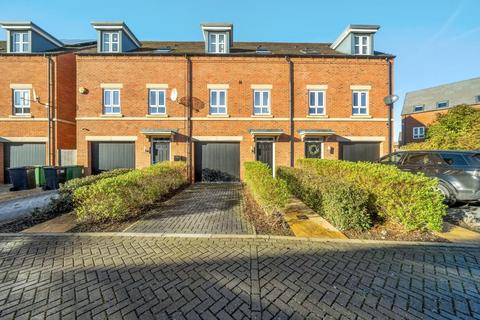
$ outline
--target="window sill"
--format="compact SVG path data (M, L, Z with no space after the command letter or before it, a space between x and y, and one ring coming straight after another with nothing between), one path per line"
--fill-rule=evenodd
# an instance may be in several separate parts
M317 118L322 119L329 118L329 116L327 115L310 115L310 114L305 117L310 118Z
M370 119L373 117L370 115L353 115L351 116L350 117L350 118L361 119Z
M209 118L228 118L231 116L227 114L210 114L206 116Z
M32 114L17 114L15 115L9 115L9 118L33 118Z
M105 118L122 118L123 116L123 114L101 114L100 117Z
M167 114L148 114L144 117L151 118L167 118L170 116Z
M270 115L268 114L264 114L266 115L251 115L252 118L273 118L274 116L270 114Z

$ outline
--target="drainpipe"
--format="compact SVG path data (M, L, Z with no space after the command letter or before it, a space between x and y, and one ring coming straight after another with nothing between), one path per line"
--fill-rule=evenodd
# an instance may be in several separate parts
M52 165L52 136L51 127L52 129L51 120L51 57L49 56L45 56L47 59L47 106L46 104L47 109L48 131L48 166Z
M191 183L193 182L193 168L192 145L192 88L192 63L190 58L187 54L185 56L187 63L187 122L187 131L188 135L187 140L187 170L188 178Z
M294 133L294 119L293 121L294 115L294 66L293 61L291 61L290 57L286 56L286 60L289 64L289 91L290 113L290 166L293 167L294 165L294 138L295 140Z
M393 103L390 103L388 107L388 155L392 154L393 150L392 135L392 119ZM390 97L393 93L393 68L392 61L391 59L387 59L388 63L388 84L389 95Z

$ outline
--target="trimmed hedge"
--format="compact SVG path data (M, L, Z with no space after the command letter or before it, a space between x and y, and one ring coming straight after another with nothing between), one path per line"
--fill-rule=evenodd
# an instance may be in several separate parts
M244 162L245 172L245 182L247 186L251 191L254 198L261 208L269 215L283 211L290 197L286 183L282 180L274 178L270 167L263 163L258 161Z
M349 182L341 180L337 180L326 177L319 178L317 174L310 171L286 167L280 167L277 172L279 178L285 180L291 193L297 197L340 230L365 230L371 227L372 221L367 207L369 199L368 193L358 188L353 184Z
M78 220L85 222L89 222L120 221L140 213L142 209L158 200L162 197L179 188L187 183L185 163L177 162L163 162L146 168L134 170L117 176L102 179L92 184L80 187L74 191L73 196L76 215Z
M77 189L83 186L86 186L94 183L102 179L113 177L130 172L133 169L114 169L114 170L103 172L97 175L92 175L73 179L68 181L60 187L60 192L68 192L73 193Z
M437 189L438 181L437 179L427 177L422 174L414 174L403 171L394 166L375 163L360 162L356 163L347 161L311 159L302 159L296 162L299 168L316 173L319 179L327 178L338 181L346 181L367 192L370 196L369 208L382 219L400 223L407 230L427 229L432 230L441 230L443 223L443 218L446 213L446 206L443 202L443 197Z

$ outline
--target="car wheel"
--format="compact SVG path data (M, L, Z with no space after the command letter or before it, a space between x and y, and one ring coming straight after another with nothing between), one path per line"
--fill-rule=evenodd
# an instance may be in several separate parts
M456 199L454 194L450 188L445 184L443 183L439 183L438 188L438 189L442 194L444 197L444 201L448 206L452 205L456 203Z

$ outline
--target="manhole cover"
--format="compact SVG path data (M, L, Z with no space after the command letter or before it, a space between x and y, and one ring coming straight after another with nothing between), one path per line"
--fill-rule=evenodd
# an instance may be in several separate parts
M297 218L301 220L308 220L308 217L305 215L297 215Z

